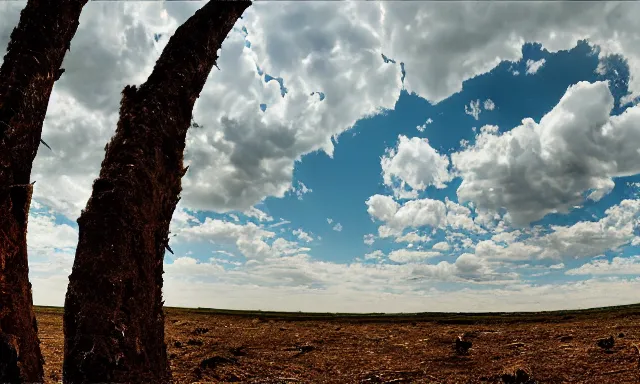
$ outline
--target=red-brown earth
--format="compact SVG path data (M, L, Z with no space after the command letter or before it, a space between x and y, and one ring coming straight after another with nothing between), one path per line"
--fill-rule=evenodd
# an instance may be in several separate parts
M591 311L500 315L489 314L461 315L434 314L387 316L337 316L291 313L243 312L166 308L166 330L165 335L174 383L210 382L279 383L491 383L516 382L503 375L521 369L529 374L534 383L639 383L638 352L634 345L640 342L640 305ZM45 361L46 382L53 383L60 381L63 352L62 308L35 307ZM453 348L455 337L462 334L474 344L467 355L457 355ZM597 340L612 335L616 341L614 347L607 351L597 346Z

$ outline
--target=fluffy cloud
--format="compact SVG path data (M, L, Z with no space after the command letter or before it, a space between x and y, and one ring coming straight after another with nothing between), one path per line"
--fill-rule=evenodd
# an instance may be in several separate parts
M431 241L430 237L424 235L420 235L416 232L410 232L406 234L395 238L395 242L400 243L404 242L411 243L425 243Z
M408 201L401 205L390 196L376 194L365 202L368 207L367 211L373 220L381 220L384 224L379 229L379 237L385 237L394 236L399 237L406 228L418 228L427 226L433 229L450 227L454 229L462 229L473 232L482 233L487 231L474 222L471 216L471 210L446 198L444 202L439 200L425 198Z
M310 242L313 241L313 238L307 233L301 229L297 229L292 231L293 235L297 236L298 239L306 242Z
M396 196L402 198L417 198L417 193L432 185L438 188L444 188L452 178L448 171L450 161L446 155L440 155L435 149L430 146L428 139L415 137L410 139L403 135L399 135L397 148L388 148L381 160L382 171L384 184L393 188Z
M438 200L426 199L411 200L401 206L388 196L378 195L374 195L367 200L368 210L369 214L374 218L386 222L379 232L380 237L386 237L393 234L400 235L405 228L416 228L427 226L434 228L440 227L446 223L446 208L444 202Z
M469 105L465 105L465 114L467 114L471 116L476 120L480 119L479 118L479 114L481 113L480 104L480 100L472 100Z
M449 244L447 242L443 241L437 243L432 246L432 249L439 251L448 251L450 248Z
M375 235L373 234L367 234L363 236L364 245L365 244L370 246L374 244L375 240Z
M268 222L274 220L271 216L255 207L250 207L250 208L243 212L245 216L252 218L254 218L262 222L262 221L266 221Z
M238 249L247 259L262 260L290 255L303 254L311 249L298 246L297 243L286 240L282 238L277 238L275 233L264 229L252 223L248 223L243 225L216 219L207 218L203 223L182 229L177 234L179 238L188 241L206 241L216 244L220 244L235 245ZM269 244L264 240L275 239Z
M484 101L483 105L485 110L491 111L495 109L495 103L490 99L488 99Z
M611 261L605 260L594 260L577 268L565 271L565 274L570 275L640 275L640 256L632 256L630 257L614 257Z
M522 57L521 45L525 42L540 42L550 53L575 47L577 40L588 39L592 44L601 46L599 53L600 59L616 52L628 59L632 74L640 70L640 54L634 21L640 12L640 5L633 3L560 3L504 2L487 7L486 4L469 2L463 4L447 2L435 3L427 7L420 3L407 2L383 3L384 15L383 34L388 37L389 48L384 53L404 63L407 71L405 86L408 92L414 92L433 102L438 102L461 90L463 81L491 70L501 61L519 61ZM630 88L637 96L640 91L640 76L632 76Z
M303 195L307 193L313 192L313 190L307 187L304 183L300 182L298 182L298 188L293 188L293 194L294 192L297 197L299 201L303 199Z
M442 256L442 254L436 251L418 251L406 249L397 249L399 250L394 250L389 253L389 259L395 262L400 263L404 263L417 262L431 258L436 257Z
M459 201L471 201L479 208L496 212L503 208L507 210L509 220L516 225L526 225L553 212L566 212L574 206L582 204L584 194L590 191L590 198L596 201L613 189L614 184L612 177L640 174L640 155L635 144L640 140L640 106L628 108L621 116L609 116L613 106L613 98L606 82L587 83L580 82L568 88L558 104L537 123L529 118L523 120L522 125L502 134L486 129L478 135L475 145L451 155L452 162L463 180L458 190Z
M544 58L537 61L531 60L532 59L527 60L526 65L526 74L528 75L532 75L537 73L540 68L545 64L546 60Z
M370 253L366 254L365 253L364 259L367 260L379 260L383 258L384 258L385 254L380 250L376 250Z
M597 256L608 250L616 249L631 242L636 238L635 233L640 225L640 200L623 200L618 204L606 210L604 215L599 221L583 221L567 226L550 226L551 232L543 235L534 235L523 241L514 241L517 234L506 234L487 240L479 242L475 248L475 254L482 258L487 259L509 260L513 261L520 260L545 259L559 260L565 258L587 258ZM496 243L498 241L505 241L507 245L503 246Z
M424 124L416 126L416 129L420 132L424 132L426 128L426 126L432 123L434 121L430 118L428 118L425 122Z
M339 232L341 232L343 228L341 224L340 223L336 223L333 227L332 230Z

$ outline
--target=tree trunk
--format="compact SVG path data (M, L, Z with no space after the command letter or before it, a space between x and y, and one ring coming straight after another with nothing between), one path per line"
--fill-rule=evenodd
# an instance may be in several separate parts
M168 244L169 224L181 192L181 178L184 174L183 157L186 135L192 116L193 107L217 58L218 49L241 14L251 3L247 1L210 1L178 28L161 55L147 81L141 87L130 86L124 87L116 133L106 147L100 174L93 185L92 195L79 219L79 241L65 301L64 326L65 340L63 376L64 383L84 383L93 382L168 383L171 376L166 354L162 292L164 251Z
M43 361L37 333L37 325L32 306L31 285L29 281L26 236L28 215L33 187L30 183L31 168L41 139L42 128L54 82L60 77L63 59L79 24L80 13L87 0L30 0L21 12L19 24L12 32L6 55L0 69L0 382L43 382Z

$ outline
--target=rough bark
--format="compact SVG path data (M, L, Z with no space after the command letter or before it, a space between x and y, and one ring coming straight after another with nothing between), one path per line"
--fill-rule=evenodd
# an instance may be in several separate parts
M64 320L65 346L63 369L64 383L112 382L149 383L167 383L171 376L166 354L162 292L164 251L168 244L169 224L181 191L181 178L184 174L183 157L186 135L192 116L193 107L217 58L217 52L226 36L242 13L251 3L247 1L210 1L175 31L145 83L139 87L127 86L123 91L116 133L107 145L99 176L94 183L91 197L79 219L79 242L66 296Z
M30 0L21 13L18 26L13 30L4 60L0 69L0 383L43 382L43 361L37 334L37 323L33 312L31 286L28 277L28 262L26 241L27 221L33 188L30 182L31 168L40 143L43 123L54 83L59 77L64 56L77 29L82 8L88 0Z

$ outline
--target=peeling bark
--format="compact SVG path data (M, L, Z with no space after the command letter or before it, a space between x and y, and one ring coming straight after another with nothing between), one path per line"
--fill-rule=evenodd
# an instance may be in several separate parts
M65 301L64 325L65 343L63 377L64 383L84 383L95 382L168 383L171 376L166 354L162 293L164 252L168 241L169 224L180 194L186 133L190 125L193 107L217 58L218 49L241 14L251 3L247 1L210 1L179 27L169 41L147 81L141 87L127 86L122 93L120 116L115 135L107 146L99 177L95 180L91 197L79 219L79 241Z
M29 183L32 166L41 138L42 128L52 89L67 50L79 24L80 13L87 0L29 0L21 14L18 26L13 30L4 60L0 69L0 383L43 382L43 361L37 334L37 325L32 306L31 285L28 278L28 261L26 240L27 222L33 187Z

